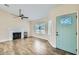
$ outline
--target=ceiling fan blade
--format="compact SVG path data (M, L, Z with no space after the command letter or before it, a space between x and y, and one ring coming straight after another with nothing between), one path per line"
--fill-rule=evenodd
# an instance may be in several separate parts
M19 15L21 18L21 9L19 9Z
M25 18L30 18L28 17L22 17Z

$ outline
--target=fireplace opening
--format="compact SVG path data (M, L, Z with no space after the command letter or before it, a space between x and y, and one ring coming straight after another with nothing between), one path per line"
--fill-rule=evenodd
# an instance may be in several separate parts
M13 40L17 39L21 39L21 32L14 32L13 35Z

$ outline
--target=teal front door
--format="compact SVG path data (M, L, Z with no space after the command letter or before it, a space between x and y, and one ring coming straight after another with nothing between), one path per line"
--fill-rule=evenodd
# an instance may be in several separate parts
M76 54L77 44L77 13L73 13L71 14L70 14L59 16L56 17L56 47L63 50L70 52L74 54Z

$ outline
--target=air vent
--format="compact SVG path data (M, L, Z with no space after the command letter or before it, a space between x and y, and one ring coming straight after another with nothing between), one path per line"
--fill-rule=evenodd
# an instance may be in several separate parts
M4 4L4 6L9 7L9 5L8 4Z

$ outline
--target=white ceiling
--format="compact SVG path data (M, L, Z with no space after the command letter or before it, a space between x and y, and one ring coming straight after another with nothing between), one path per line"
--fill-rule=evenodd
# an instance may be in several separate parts
M8 3L9 7L4 6L4 4L2 5L1 3L0 8L1 8L13 14L18 15L19 8L20 9L22 9L22 13L27 17L29 17L29 19L33 20L42 18L47 16L49 12L51 9L52 8L53 8L57 5L49 4L11 4L9 5Z

